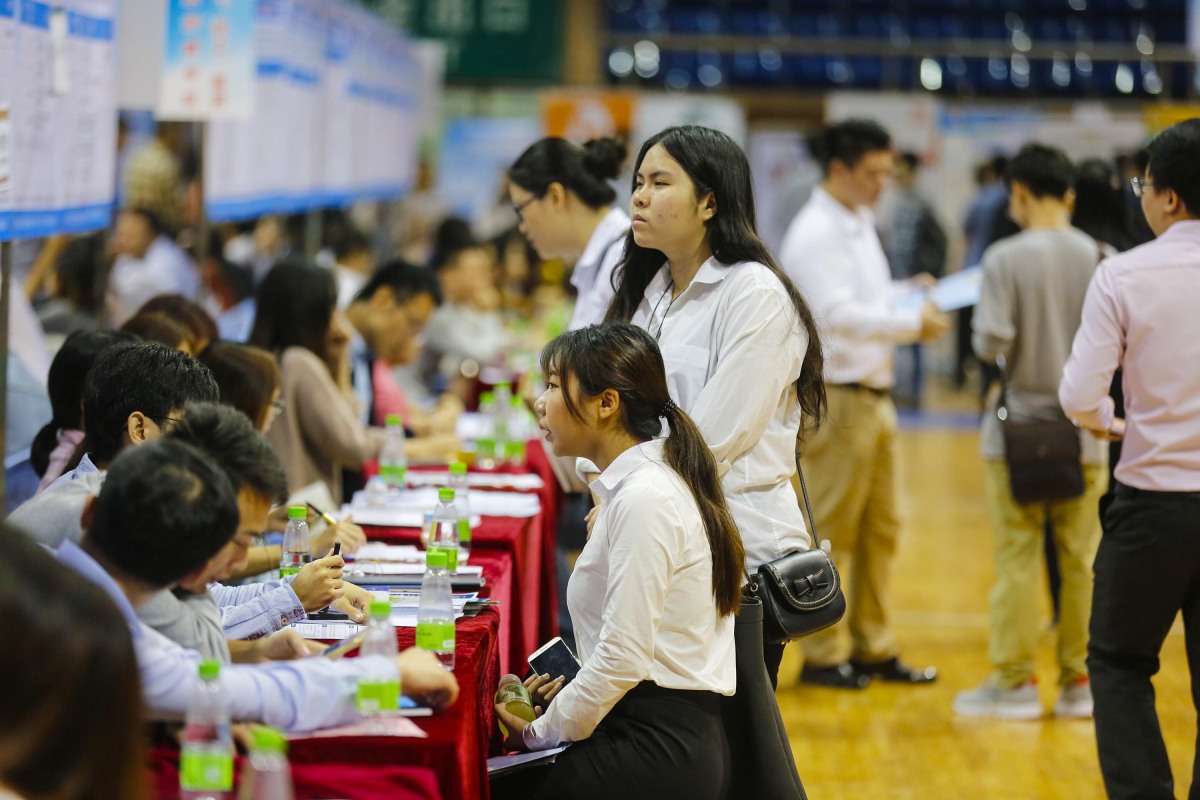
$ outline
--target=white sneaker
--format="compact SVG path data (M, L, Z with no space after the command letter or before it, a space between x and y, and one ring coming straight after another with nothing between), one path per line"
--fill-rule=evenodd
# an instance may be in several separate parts
M1093 716L1094 702L1089 679L1081 677L1062 688L1054 709L1055 715L1062 718L1077 719L1087 719Z
M1042 718L1043 712L1036 682L1031 680L1016 687L1005 689L996 684L994 679L990 679L976 689L959 693L954 700L953 709L958 715L970 717L993 718L1007 720L1034 720Z

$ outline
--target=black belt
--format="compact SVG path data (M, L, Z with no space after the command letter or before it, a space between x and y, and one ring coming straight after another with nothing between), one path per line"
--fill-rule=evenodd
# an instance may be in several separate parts
M839 383L841 384L830 384L837 388L848 389L854 391L867 393L882 398L890 396L890 389L884 389L872 387L858 383Z
M1139 498L1147 499L1158 498L1162 499L1200 497L1200 491L1193 491L1171 492L1152 490L1147 490L1129 486L1118 481L1115 487L1114 493L1116 497L1128 499Z

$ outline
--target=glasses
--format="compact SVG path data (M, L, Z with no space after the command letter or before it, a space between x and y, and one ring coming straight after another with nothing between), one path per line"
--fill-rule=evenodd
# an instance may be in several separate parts
M536 196L532 196L519 204L513 204L512 208L520 220L523 220L523 210L536 200L540 198Z
M166 433L172 429L163 423L170 423L177 424L183 421L179 418L175 418L167 416L166 417L154 418L156 423L158 424L163 433Z
M1143 197L1147 188L1153 186L1153 183L1140 177L1134 177L1129 180L1133 195L1137 198Z

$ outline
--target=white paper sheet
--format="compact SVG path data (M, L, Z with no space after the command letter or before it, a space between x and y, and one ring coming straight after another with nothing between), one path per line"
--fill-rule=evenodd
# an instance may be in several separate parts
M518 491L535 491L544 488L544 482L538 475L530 473L522 474L513 474L482 472L468 472L467 479L469 488L492 489L512 489ZM448 471L438 471L410 470L407 474L407 481L410 486L417 487L433 486L438 487L447 485L449 475Z
M323 729L301 734L289 734L288 740L350 736L384 736L418 738L427 738L427 733L401 713L396 715L377 716L347 725Z
M516 769L523 766L542 762L553 763L559 753L563 752L570 744L542 751L493 757L487 761L489 775L500 774Z

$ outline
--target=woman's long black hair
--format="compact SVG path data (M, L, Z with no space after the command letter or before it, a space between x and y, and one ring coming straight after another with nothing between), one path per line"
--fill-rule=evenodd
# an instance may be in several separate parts
M541 353L542 374L557 376L567 410L576 420L584 421L577 400L569 389L573 375L580 395L594 397L611 388L620 396L620 422L627 433L639 441L648 441L659 435L664 417L670 427L664 448L665 460L681 477L695 499L710 544L714 601L721 617L735 612L739 606L745 555L741 537L725 501L714 458L701 432L686 412L671 404L663 360L655 340L645 331L629 323L606 323L564 333L550 342Z
M336 287L332 272L302 260L289 259L278 263L265 275L256 295L256 315L248 343L281 356L284 350L293 346L305 348L316 355L334 372L329 350L328 335L336 304Z
M800 374L795 384L800 405L808 424L815 428L825 414L826 402L823 375L823 352L816 324L810 309L794 284L781 269L757 232L753 190L749 163L743 151L729 136L713 129L690 125L667 128L648 139L639 150L634 170L635 177L649 148L659 144L682 167L694 184L697 201L711 192L715 198L716 214L706 223L708 243L715 258L724 265L747 261L763 264L777 277L785 290L807 335L808 343ZM615 295L605 321L627 321L632 318L652 278L662 267L666 259L662 251L637 246L631 229L627 236L623 261L613 273Z

